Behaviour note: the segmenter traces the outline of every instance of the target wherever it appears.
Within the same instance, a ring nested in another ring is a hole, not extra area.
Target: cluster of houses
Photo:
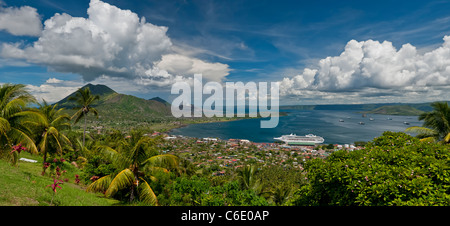
[[[234,170],[244,166],[256,164],[262,166],[279,166],[292,169],[303,170],[302,163],[310,159],[319,158],[325,158],[334,151],[341,149],[345,149],[352,150],[360,148],[352,145],[334,145],[334,149],[323,149],[317,146],[288,146],[283,144],[271,143],[255,143],[245,139],[235,139],[223,140],[215,138],[205,138],[199,139],[180,136],[166,136],[164,145],[161,147],[164,152],[174,154],[184,158],[191,162],[197,169],[204,169],[212,171],[211,174],[216,176],[225,175],[230,170]]]

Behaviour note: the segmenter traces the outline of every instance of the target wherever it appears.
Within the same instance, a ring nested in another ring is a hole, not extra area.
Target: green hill
[[[93,95],[99,95],[100,99],[93,105],[99,112],[99,117],[97,118],[92,115],[88,115],[88,126],[92,128],[100,126],[103,128],[128,129],[140,127],[141,128],[157,123],[166,123],[175,119],[171,114],[170,105],[166,104],[167,102],[161,98],[148,100],[130,95],[122,94],[116,92],[110,88],[104,85],[96,85],[88,84],[81,88],[83,89],[89,87]],[[74,92],[57,103],[59,107],[64,107],[69,114],[72,115],[76,112],[76,103],[67,99],[72,96],[76,95]]]
[[[103,113],[112,113],[119,114],[117,116],[124,116],[128,118],[138,116],[166,116],[171,115],[169,106],[167,106],[167,102],[159,97],[147,100],[130,95],[122,94],[116,92],[107,86],[103,85],[97,85],[87,84],[80,89],[88,87],[93,95],[99,95],[100,99],[93,105],[100,111],[107,111]],[[74,101],[69,101],[69,98],[76,95],[76,91],[63,99],[57,103],[59,107],[63,107],[67,109],[71,109],[77,106]]]
[[[119,94],[107,86],[103,85],[94,85],[90,83],[86,85],[81,88],[83,89],[87,87],[88,87],[93,95],[99,95],[101,100],[104,99],[109,96],[112,95]],[[57,103],[59,107],[70,108],[76,107],[75,102],[67,100],[71,97],[74,97],[76,94],[76,92],[71,93],[71,94],[59,101]]]
[[[152,100],[157,101],[166,105],[167,106],[171,106],[171,104],[165,100],[159,97],[155,97],[148,100]]]

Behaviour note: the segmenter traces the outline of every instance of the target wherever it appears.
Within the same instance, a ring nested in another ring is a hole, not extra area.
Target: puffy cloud
[[[439,87],[450,86],[450,36],[445,36],[442,46],[424,53],[419,53],[415,47],[410,44],[405,44],[398,50],[388,41],[381,42],[370,40],[360,42],[353,40],[349,41],[345,47],[344,51],[338,56],[324,58],[319,61],[315,69],[306,68],[301,74],[288,78],[284,78],[280,84],[280,94],[287,96],[291,95],[304,97],[308,95],[320,96],[319,92],[324,93],[328,96],[339,97],[341,93],[348,97],[352,95],[358,98],[371,96],[373,97],[388,93],[395,97],[394,91],[401,91],[404,93],[411,93],[417,90],[425,90],[431,87]]]
[[[157,67],[164,70],[174,74],[181,74],[185,73],[192,74],[202,74],[204,79],[211,81],[221,82],[223,78],[224,78],[229,74],[229,70],[228,65],[220,63],[210,63],[194,58],[192,58],[178,54],[169,54],[163,56],[161,61],[157,62]]]
[[[18,43],[3,43],[1,50],[1,56],[7,58],[24,59],[29,62],[46,66],[55,71],[81,74],[85,81],[92,81],[102,76],[126,78],[141,84],[161,86],[172,84],[179,76],[192,77],[194,73],[203,73],[213,80],[221,80],[229,73],[228,65],[216,63],[209,63],[199,59],[175,54],[181,61],[174,61],[170,59],[174,57],[171,40],[167,35],[167,27],[154,25],[147,22],[144,17],[139,18],[137,14],[128,10],[124,10],[98,0],[91,0],[87,13],[89,18],[73,17],[64,13],[55,15],[44,22],[44,27],[42,34],[36,42],[28,46]],[[190,68],[184,65],[190,63]]]
[[[61,80],[54,78],[49,78],[45,83],[38,86],[36,85],[26,85],[26,87],[31,94],[41,103],[43,99],[49,103],[53,103],[58,101],[64,98],[74,92],[79,88],[82,87],[83,83],[76,81],[67,81]]]
[[[42,28],[41,19],[36,9],[28,6],[23,6],[19,8],[13,7],[4,8],[0,8],[0,30],[5,30],[10,33],[14,35],[21,36],[40,36]]]

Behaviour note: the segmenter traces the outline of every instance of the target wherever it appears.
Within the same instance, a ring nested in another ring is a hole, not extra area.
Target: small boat
[[[406,125],[410,125],[410,123],[405,121],[404,124]]]
[[[374,119],[372,118],[368,119],[371,121],[374,121]]]
[[[363,122],[359,122],[360,125],[365,125],[365,123]]]
[[[387,118],[387,120],[392,120],[392,118]]]
[[[339,122],[344,122],[344,120],[343,119],[339,119]]]

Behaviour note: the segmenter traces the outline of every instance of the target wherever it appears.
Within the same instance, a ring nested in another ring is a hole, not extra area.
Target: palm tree
[[[423,127],[418,127],[416,126],[407,128],[404,132],[410,132],[417,133],[417,137],[421,138],[424,140],[439,140],[448,143],[450,142],[450,109],[447,102],[437,102],[430,104],[433,109],[431,112],[426,112],[421,114],[418,119],[420,120],[424,120]]]
[[[161,138],[152,138],[142,135],[142,132],[131,131],[131,137],[122,140],[116,149],[113,149],[108,146],[98,146],[98,150],[101,150],[109,154],[112,158],[114,163],[119,171],[116,173],[102,177],[89,185],[86,190],[87,192],[91,191],[104,192],[107,197],[111,197],[119,191],[128,189],[130,196],[130,201],[134,201],[135,195],[143,203],[151,205],[158,205],[157,197],[147,181],[157,179],[151,174],[158,170],[169,171],[165,167],[175,168],[179,165],[178,157],[168,154],[159,154],[155,147]]]
[[[95,102],[93,101],[99,100],[100,96],[98,95],[92,95],[90,90],[89,87],[87,87],[83,89],[77,89],[76,96],[69,97],[69,101],[74,101],[79,105],[77,106],[82,107],[73,115],[71,119],[75,118],[75,123],[76,123],[82,118],[84,118],[83,141],[83,146],[85,145],[86,123],[87,113],[91,112],[96,116],[98,117],[98,111],[91,105]]]
[[[27,107],[30,103],[35,103],[36,101],[34,97],[25,90],[25,85],[19,84],[4,84],[0,86],[0,150],[15,144],[21,143],[32,153],[38,154],[38,151],[34,141],[31,137],[31,130],[27,123],[30,122],[42,123],[44,120],[42,116],[37,112],[28,110]]]
[[[43,104],[39,104],[39,107],[38,111],[44,116],[45,120],[43,124],[39,124],[35,125],[37,129],[38,138],[36,139],[38,146],[39,150],[43,155],[43,163],[46,163],[47,154],[50,152],[55,152],[61,154],[63,149],[63,144],[71,144],[70,140],[64,135],[61,131],[70,129],[70,116],[66,113],[62,113],[64,109],[57,109],[57,104],[53,105],[49,105],[44,99]],[[43,174],[45,171],[45,166],[43,169]]]
[[[258,182],[256,178],[256,167],[253,165],[248,165],[244,167],[239,171],[238,170],[239,178],[244,189],[250,189],[258,185]]]
[[[255,165],[248,165],[239,170],[238,173],[238,177],[243,189],[247,189],[252,190],[258,195],[260,195],[267,192],[264,191],[265,187],[265,186],[262,182],[261,178],[258,178],[257,173],[257,169]]]
[[[293,190],[293,186],[289,183],[285,184],[283,184],[277,185],[275,189],[271,192],[272,194],[272,199],[275,203],[277,205],[282,205],[289,199],[291,195]]]

